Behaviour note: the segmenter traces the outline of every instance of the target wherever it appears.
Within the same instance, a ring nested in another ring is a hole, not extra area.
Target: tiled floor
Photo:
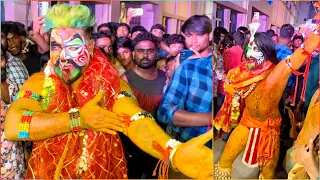
[[[259,173],[259,169],[257,168],[252,168],[248,167],[242,163],[241,159],[243,155],[243,151],[235,161],[234,164],[234,168],[232,174],[232,179],[258,179]],[[218,162],[223,151],[226,143],[224,142],[220,139],[214,141],[214,161],[215,165]],[[274,179],[287,179],[287,174],[285,170],[283,169],[282,165],[285,153],[281,153],[280,156],[277,169],[276,170]],[[287,141],[282,141],[281,152],[286,152],[287,148],[289,148],[291,143]]]

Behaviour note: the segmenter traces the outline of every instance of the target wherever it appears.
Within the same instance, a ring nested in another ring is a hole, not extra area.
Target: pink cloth
[[[243,51],[241,47],[239,46],[234,46],[230,48],[225,50],[223,54],[223,58],[224,68],[225,74],[228,74],[228,71],[238,66],[241,62],[241,57],[243,53]],[[224,82],[225,81],[219,81],[218,90],[218,92],[224,95],[226,94],[226,93],[223,86]]]

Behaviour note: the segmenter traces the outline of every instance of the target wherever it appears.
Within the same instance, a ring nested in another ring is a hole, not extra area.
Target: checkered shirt
[[[277,57],[277,59],[280,61],[284,59],[288,56],[292,54],[292,52],[287,46],[283,46],[277,45],[275,46]]]
[[[212,83],[213,79],[212,74],[212,55],[199,59],[184,61],[182,62],[175,72],[171,82],[164,94],[162,101],[158,109],[158,120],[166,125],[174,128],[175,130],[180,129],[180,141],[185,142],[206,132],[207,130],[207,126],[199,127],[179,127],[174,126],[172,121],[174,113],[178,110],[185,110],[189,112],[197,112],[208,113],[212,112]]]
[[[7,77],[11,83],[19,85],[18,86],[18,90],[20,90],[20,89],[25,82],[29,77],[28,71],[27,70],[25,66],[21,60],[7,53],[8,59],[6,67],[6,71]]]

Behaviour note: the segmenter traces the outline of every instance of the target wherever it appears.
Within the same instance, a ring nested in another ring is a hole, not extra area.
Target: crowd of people
[[[1,177],[20,179],[21,178],[112,178],[123,179],[158,178],[163,172],[154,171],[161,156],[151,146],[154,142],[144,145],[153,136],[157,139],[171,138],[180,143],[187,144],[186,142],[208,131],[211,118],[212,104],[212,48],[212,22],[207,16],[197,15],[190,17],[181,28],[182,34],[167,34],[164,26],[160,24],[153,25],[150,30],[138,25],[131,28],[127,23],[110,22],[101,24],[94,30],[95,21],[86,6],[72,6],[61,4],[52,7],[45,16],[39,17],[33,21],[31,26],[26,29],[22,23],[7,21],[1,23],[2,107],[1,121],[2,133],[2,160]],[[96,150],[89,146],[86,151],[97,155],[88,161],[90,167],[81,174],[78,167],[79,163],[82,138],[72,124],[81,127],[88,138],[93,138],[91,144],[98,146]],[[102,90],[105,98],[103,105],[108,113],[89,107],[90,101],[86,97],[100,96],[97,90]],[[191,166],[199,168],[212,163],[210,132],[204,143],[207,147],[200,150],[208,153],[204,159],[210,158],[208,162],[197,166],[195,162]],[[190,174],[189,170],[182,168],[181,172],[170,171],[170,176],[180,176],[187,175],[195,178],[209,176],[206,174],[198,175],[196,171]],[[192,63],[180,62],[180,50],[193,49]],[[141,120],[143,127],[125,126],[126,115]],[[62,124],[63,112],[69,112],[71,125]],[[93,118],[101,121],[101,117],[110,120],[103,125],[91,124]],[[114,145],[105,141],[122,141],[116,150],[107,150]],[[91,132],[103,132],[104,140],[100,134],[96,138]],[[26,123],[22,120],[27,114],[31,119]],[[109,137],[106,133],[113,134],[117,131],[120,135]],[[143,111],[132,113],[137,110],[137,104]],[[115,97],[117,93],[127,101]],[[149,122],[150,118],[156,121],[156,125]],[[82,120],[77,122],[73,117],[78,117]],[[63,155],[65,151],[75,154]],[[59,18],[61,13],[65,15],[64,19]],[[178,160],[176,168],[181,169]],[[28,135],[20,136],[23,131]],[[55,123],[53,118],[49,115],[56,117]],[[100,143],[107,143],[106,147]],[[86,82],[89,86],[81,84]],[[181,155],[185,160],[187,156]],[[72,92],[69,97],[70,87]],[[71,138],[71,143],[66,139]],[[131,99],[137,99],[137,103]],[[53,133],[50,129],[55,129]]]
[[[167,34],[164,26],[160,24],[153,25],[150,30],[140,25],[129,27],[132,13],[127,14],[126,22],[110,22],[97,25],[94,17],[86,6],[71,6],[64,4],[57,4],[50,9],[46,15],[36,18],[29,27],[19,22],[6,21],[1,23],[1,155],[2,159],[1,177],[10,179],[39,178],[57,179],[62,178],[108,179],[201,178],[227,179],[232,178],[257,178],[270,179],[280,177],[278,173],[284,168],[290,178],[318,178],[319,158],[319,100],[319,27],[314,31],[295,31],[292,25],[286,24],[281,27],[279,36],[272,29],[265,32],[255,32],[257,22],[253,20],[249,27],[239,27],[236,32],[228,32],[224,27],[216,27],[213,31],[211,19],[204,15],[194,15],[187,19],[181,27],[181,34]],[[181,59],[189,49],[193,53],[185,60]]]

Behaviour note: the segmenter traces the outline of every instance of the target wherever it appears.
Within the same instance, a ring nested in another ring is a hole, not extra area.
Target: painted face
[[[252,58],[257,61],[257,64],[260,65],[264,62],[265,58],[263,54],[255,43],[253,43],[253,49],[251,57]]]
[[[82,69],[89,63],[89,59],[88,38],[87,40],[83,37],[83,33],[81,30],[73,28],[56,28],[52,30],[51,35],[50,53],[50,57],[53,62],[55,71],[62,80],[67,84],[71,84],[75,81],[80,77],[82,73]]]

